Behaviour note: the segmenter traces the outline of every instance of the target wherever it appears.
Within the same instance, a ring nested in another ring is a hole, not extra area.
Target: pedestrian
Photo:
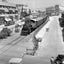
[[[54,64],[54,57],[51,57],[50,60],[51,64]]]

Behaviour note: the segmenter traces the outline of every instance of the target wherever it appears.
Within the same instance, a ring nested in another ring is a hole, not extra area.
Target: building
[[[46,9],[46,14],[50,16],[52,15],[50,14],[55,12],[55,8],[52,6],[47,8]]]
[[[9,1],[3,0],[1,1],[0,2],[0,20],[2,18],[9,17],[14,20],[15,19],[19,18],[18,17],[18,11],[16,5],[8,2]]]
[[[55,5],[55,11],[56,15],[59,15],[60,9],[59,10],[59,5]]]
[[[16,4],[16,8],[17,7],[19,12],[18,13],[19,19],[23,17],[23,14],[29,14],[29,11],[31,14],[31,11],[28,7],[27,5],[23,4]]]
[[[46,8],[46,14],[50,16],[53,15],[58,15],[59,13],[59,5],[57,5],[50,7]]]

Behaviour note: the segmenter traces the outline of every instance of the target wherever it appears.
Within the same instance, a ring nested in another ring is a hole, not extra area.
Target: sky
[[[50,6],[54,6],[56,4],[61,4],[59,3],[63,0],[8,0],[9,2],[17,4],[23,4],[28,5],[29,8],[34,9],[43,9]]]

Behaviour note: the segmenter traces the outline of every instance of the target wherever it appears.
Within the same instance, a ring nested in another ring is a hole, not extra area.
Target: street
[[[23,57],[22,64],[50,64],[50,59],[52,56],[55,57],[58,55],[56,54],[63,53],[64,53],[64,45],[62,41],[62,36],[61,29],[58,22],[58,16],[53,16],[53,20],[52,18],[50,25],[49,23],[49,31],[48,32],[46,31],[42,37],[42,42],[39,43],[39,47],[37,51],[36,52],[35,56],[26,55]],[[0,64],[8,64],[8,61],[11,59],[9,58],[18,57],[22,58],[22,56],[26,50],[26,48],[32,48],[33,46],[32,39],[33,35],[37,32],[36,31],[32,33],[26,37],[22,40],[18,41],[18,43],[13,46],[10,45],[7,45],[7,47],[3,49],[0,49]],[[8,49],[6,49],[10,46],[12,46]],[[2,46],[5,44],[1,44]],[[42,28],[43,30],[43,27]]]

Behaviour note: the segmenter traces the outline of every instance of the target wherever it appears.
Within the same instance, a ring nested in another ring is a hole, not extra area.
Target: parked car
[[[53,63],[56,64],[64,64],[64,55],[62,54],[57,54],[59,55],[55,58]]]
[[[11,30],[7,28],[3,28],[3,29],[0,33],[0,39],[6,38],[6,37],[10,36],[12,31]]]

